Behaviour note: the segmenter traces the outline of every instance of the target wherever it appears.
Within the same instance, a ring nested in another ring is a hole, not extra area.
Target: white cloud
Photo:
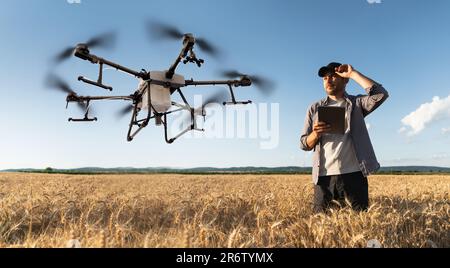
[[[450,127],[446,128],[442,128],[442,134],[447,135],[445,134],[450,134]]]
[[[450,96],[441,99],[437,96],[433,98],[432,102],[421,104],[419,108],[412,112],[401,120],[401,121],[404,126],[398,131],[401,133],[407,132],[407,136],[413,136],[418,134],[424,130],[426,126],[427,126],[431,123],[441,119],[450,119]]]

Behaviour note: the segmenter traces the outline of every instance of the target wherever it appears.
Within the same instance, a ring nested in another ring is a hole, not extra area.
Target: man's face
[[[345,89],[347,83],[346,79],[345,79],[334,73],[330,73],[323,77],[323,82],[324,88],[327,94],[328,95],[335,96],[341,94]]]

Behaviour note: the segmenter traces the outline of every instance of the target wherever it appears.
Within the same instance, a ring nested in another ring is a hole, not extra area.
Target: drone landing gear
[[[168,137],[167,122],[167,116],[165,113],[163,122],[164,126],[165,134],[165,139],[168,144],[171,144],[176,140],[185,134],[190,131],[199,131],[203,132],[206,130],[202,129],[199,129],[195,127],[195,123],[194,123],[189,127],[182,131],[177,135],[174,137],[169,139]]]
[[[89,115],[90,105],[90,101],[87,101],[86,110],[86,114],[85,112],[84,118],[81,119],[71,118],[68,119],[69,122],[91,122],[98,121],[97,117],[89,118],[88,113]]]
[[[146,118],[137,120],[137,117],[140,110],[137,106],[137,104],[135,104],[132,117],[131,120],[127,136],[127,142],[131,142],[134,138],[141,130],[147,126],[151,118],[151,110],[149,107],[148,113]],[[139,127],[133,132],[133,127],[135,126]]]
[[[151,116],[152,112],[154,109],[152,105],[151,96],[150,92],[148,92],[148,103],[147,101],[148,111],[147,116],[143,119],[139,119],[137,118],[140,111],[140,107],[139,109],[138,104],[142,99],[142,97],[143,93],[142,93],[135,97],[134,102],[134,107],[132,117],[130,122],[129,129],[127,135],[127,142],[131,142],[134,138],[141,130],[147,126],[149,122],[153,117]],[[147,83],[148,85],[147,90],[151,89],[150,88],[150,80],[148,80]],[[135,126],[139,127],[133,132],[133,127]]]
[[[229,87],[231,97],[232,101],[230,102],[223,102],[224,107],[226,105],[236,105],[240,104],[244,105],[251,104],[252,102],[251,100],[245,101],[236,101],[234,93],[232,86],[233,85],[228,85]]]
[[[237,105],[241,104],[243,105],[252,104],[252,101],[250,100],[246,101],[237,101],[227,102],[223,102],[223,105]]]
[[[70,122],[91,122],[99,120],[96,117],[92,118],[91,118],[86,117],[82,119],[78,119],[70,118],[67,120]]]
[[[103,69],[103,62],[100,62],[99,65],[99,74],[97,82],[90,80],[82,76],[80,76],[79,75],[78,80],[88,84],[96,86],[107,90],[111,91],[114,89],[110,86],[105,85],[102,83]]]
[[[96,82],[88,79],[82,76],[78,77],[78,80],[88,84],[96,86],[107,90],[112,91],[113,89],[112,87],[101,84],[101,82]]]
[[[206,130],[202,129],[198,129],[196,125],[195,117],[194,113],[195,113],[194,109],[191,108],[185,97],[179,87],[176,91],[177,91],[182,99],[184,103],[184,105],[178,104],[179,103],[174,103],[172,104],[181,108],[179,109],[167,112],[163,114],[159,114],[159,115],[164,117],[165,118],[160,117],[161,122],[164,126],[165,137],[165,141],[169,144],[171,144],[180,137],[190,131],[199,131],[203,132]],[[192,122],[190,126],[172,138],[168,139],[168,131],[167,126],[168,122],[167,119],[167,115],[173,113],[182,111],[185,110],[189,110],[191,114],[191,118]]]

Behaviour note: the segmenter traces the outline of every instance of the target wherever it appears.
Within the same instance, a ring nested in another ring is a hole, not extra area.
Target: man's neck
[[[342,92],[341,94],[335,95],[328,95],[329,98],[335,101],[338,101],[343,99],[344,97],[344,93]]]

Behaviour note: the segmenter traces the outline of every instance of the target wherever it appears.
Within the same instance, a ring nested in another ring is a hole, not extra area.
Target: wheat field
[[[382,247],[450,247],[449,201],[450,175],[377,175],[369,177],[370,209],[366,212],[354,212],[348,207],[332,209],[325,214],[312,214],[311,204],[313,189],[309,175],[183,175],[169,174],[135,175],[77,175],[0,173],[0,247],[94,247],[125,247],[130,248],[153,247],[232,247],[368,247],[368,241],[375,239],[380,242]]]

